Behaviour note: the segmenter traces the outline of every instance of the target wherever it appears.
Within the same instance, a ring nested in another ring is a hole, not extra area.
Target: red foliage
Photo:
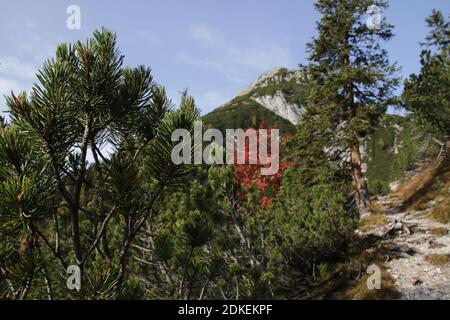
[[[284,170],[290,167],[290,163],[279,161],[279,171],[273,175],[261,175],[261,168],[270,167],[270,165],[265,165],[261,164],[259,157],[256,157],[258,160],[257,164],[236,164],[236,159],[234,166],[234,178],[235,182],[240,184],[244,192],[238,195],[243,199],[246,198],[253,184],[255,184],[262,196],[260,204],[262,208],[266,208],[272,204],[276,193],[280,188]],[[259,127],[260,129],[256,129],[258,145],[258,149],[261,143],[270,143],[271,131],[268,129],[267,136],[267,141],[260,141],[260,136],[259,132],[263,125],[263,121]],[[245,158],[245,163],[249,163],[249,160],[252,155],[250,152],[248,143],[246,143],[245,150],[243,150]],[[269,149],[268,153],[269,157],[271,153]]]

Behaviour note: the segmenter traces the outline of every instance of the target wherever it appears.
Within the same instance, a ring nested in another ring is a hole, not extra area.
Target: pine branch
[[[89,256],[96,247],[98,244],[98,243],[102,238],[106,229],[106,226],[112,216],[112,215],[116,209],[115,205],[110,211],[103,221],[100,227],[100,229],[98,233],[96,238],[89,249],[88,250],[86,254],[82,260],[80,264],[83,265],[84,265]]]
[[[36,229],[35,230],[36,234],[41,238],[52,253],[56,259],[57,258],[59,260],[64,270],[67,270],[68,265],[65,261],[60,252],[55,250],[47,238],[40,230]]]

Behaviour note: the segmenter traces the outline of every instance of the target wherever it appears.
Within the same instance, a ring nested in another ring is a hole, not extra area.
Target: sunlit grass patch
[[[381,289],[369,289],[367,283],[369,275],[365,274],[360,278],[354,281],[348,288],[348,289],[341,293],[339,297],[340,299],[349,300],[396,300],[400,298],[400,294],[396,288],[394,279],[390,275],[386,270],[382,270],[381,275]]]
[[[449,230],[446,228],[434,228],[430,230],[430,233],[434,235],[440,236],[445,235],[449,233]]]
[[[438,267],[446,266],[450,266],[450,254],[430,254],[425,257],[425,260],[431,264],[435,266],[440,266]]]
[[[432,209],[432,213],[430,214],[430,218],[438,222],[445,224],[449,224],[450,222],[450,202],[448,199],[446,204],[439,205],[437,206]]]
[[[389,222],[389,220],[385,215],[377,213],[379,214],[373,214],[367,217],[363,218],[360,222],[359,226],[359,230],[362,232],[367,232],[371,230],[384,228]]]

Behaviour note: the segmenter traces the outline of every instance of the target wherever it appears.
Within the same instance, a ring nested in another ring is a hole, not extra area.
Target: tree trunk
[[[361,219],[370,215],[369,198],[367,184],[363,176],[361,166],[361,157],[359,147],[359,143],[356,141],[350,144],[351,158],[350,160],[352,181],[355,197],[355,202]],[[346,106],[345,108],[347,119],[346,119],[350,124],[356,116],[356,109],[354,103],[354,83],[348,83],[345,87]],[[349,34],[346,35],[346,43],[342,62],[344,66],[350,65],[350,55],[351,49],[349,43]]]
[[[447,160],[448,162],[448,159],[450,155],[450,138],[448,138],[446,143],[445,148],[443,147],[440,153],[439,158],[440,156],[441,165],[444,165]]]
[[[369,202],[368,190],[366,182],[362,174],[361,163],[361,157],[358,144],[351,145],[351,161],[352,179],[352,183],[354,188],[355,194],[355,202],[359,212],[361,218],[367,217],[370,213]]]

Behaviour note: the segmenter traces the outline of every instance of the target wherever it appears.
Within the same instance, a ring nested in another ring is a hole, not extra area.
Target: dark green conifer
[[[306,68],[310,85],[304,120],[299,124],[300,155],[313,170],[330,167],[343,179],[348,178],[353,185],[354,199],[361,216],[369,214],[369,198],[365,179],[363,175],[361,152],[364,138],[373,130],[390,104],[394,102],[393,91],[398,81],[394,75],[397,67],[389,62],[386,50],[382,46],[382,42],[392,39],[392,27],[383,18],[378,28],[370,28],[367,24],[369,6],[375,5],[380,9],[387,8],[387,1],[350,0],[318,0],[315,6],[321,17],[317,25],[318,35],[308,44],[309,64]],[[320,175],[312,174],[310,180]]]

